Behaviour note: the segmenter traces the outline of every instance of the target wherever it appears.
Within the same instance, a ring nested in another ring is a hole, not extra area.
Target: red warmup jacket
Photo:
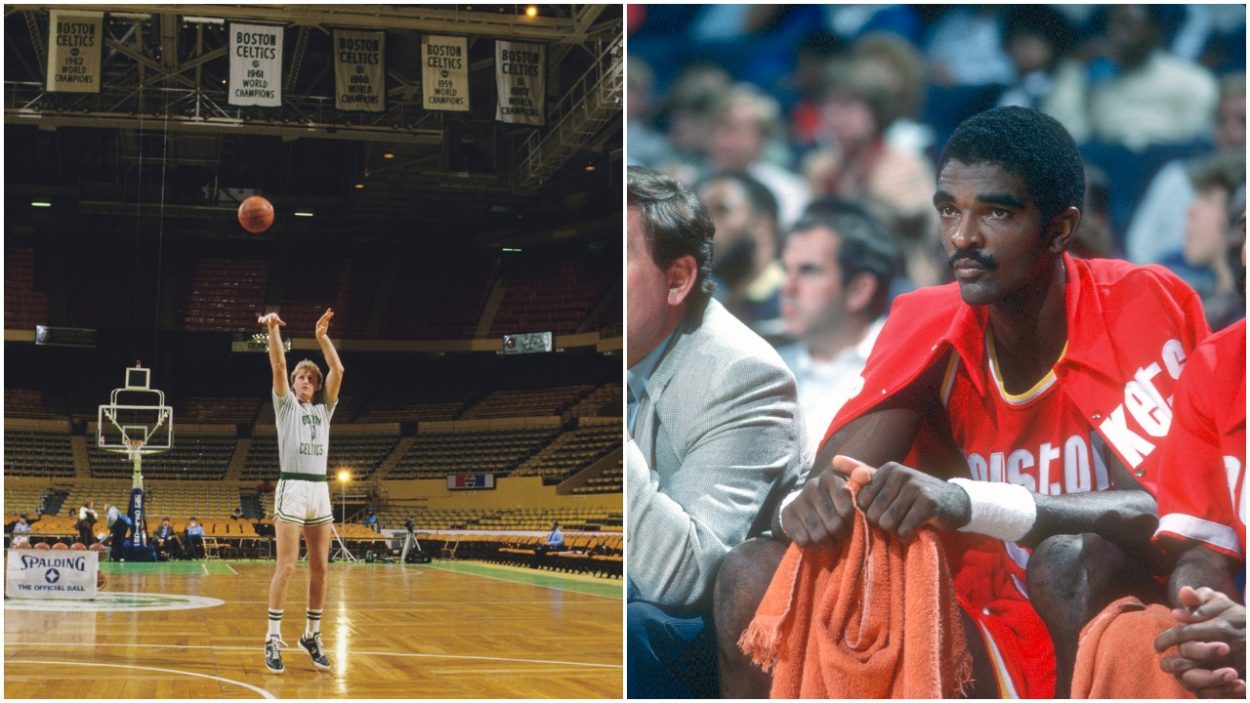
[[[1148,491],[1156,493],[1162,443],[1170,425],[1172,396],[1185,359],[1209,332],[1199,297],[1183,281],[1159,266],[1140,267],[1113,260],[1079,260],[1066,255],[1067,350],[1053,368],[1058,389],[1088,421],[1091,439],[1098,435]],[[864,370],[862,391],[840,408],[824,438],[872,410],[917,379],[935,364],[948,364],[952,352],[958,356],[974,395],[985,398],[997,391],[988,370],[986,343],[988,308],[965,305],[955,283],[902,295],[895,303]],[[958,602],[998,650],[1000,690],[1026,697],[1053,697],[1055,657],[1046,629],[1024,594],[1022,568],[1010,558],[1003,542],[971,533],[943,533],[941,537]],[[924,423],[904,463],[917,467],[959,467],[965,460],[952,446],[948,433],[960,418],[929,417]],[[977,433],[993,432],[996,428],[975,427]],[[1038,417],[1039,427],[1054,421]]]
[[[1170,423],[1170,396],[1161,406],[1156,390],[1173,388],[1186,356],[1209,332],[1199,296],[1176,276],[1160,266],[1138,266],[1116,260],[1082,260],[1063,255],[1069,278],[1065,293],[1068,322],[1068,350],[1054,368],[1057,381],[1115,453],[1149,491],[1155,492],[1159,447]],[[864,386],[835,416],[824,439],[906,387],[935,363],[943,363],[953,348],[982,394],[991,392],[993,382],[988,376],[984,342],[989,312],[984,306],[974,307],[963,303],[956,283],[922,289],[897,298],[863,372]],[[933,436],[933,427],[926,422],[908,458],[923,467],[927,449],[948,444]]]

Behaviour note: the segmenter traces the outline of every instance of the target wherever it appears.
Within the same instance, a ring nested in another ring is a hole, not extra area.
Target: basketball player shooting
[[[269,588],[265,665],[270,672],[281,673],[284,669],[280,628],[288,586],[298,558],[301,531],[307,546],[309,575],[306,628],[298,643],[310,656],[314,667],[328,671],[330,664],[323,651],[320,632],[333,519],[327,480],[327,466],[329,423],[336,406],[344,369],[327,331],[334,312],[329,308],[316,323],[315,336],[329,368],[323,388],[321,370],[315,362],[305,359],[298,363],[288,379],[287,366],[279,328],[286,325],[275,312],[259,317],[258,323],[267,327],[281,474],[275,493],[275,530],[277,545],[277,566]]]

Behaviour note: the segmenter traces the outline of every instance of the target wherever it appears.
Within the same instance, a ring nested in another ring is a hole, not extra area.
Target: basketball
[[[81,550],[85,551],[86,547],[80,542],[76,542],[69,546],[69,550]]]
[[[107,551],[103,544],[97,543],[93,543],[89,548],[91,551],[102,552]]]
[[[240,225],[250,233],[262,233],[271,227],[274,221],[274,208],[268,200],[260,196],[252,196],[245,199],[240,206],[237,214]]]
[[[52,547],[52,549],[57,550],[67,550],[70,548],[66,544],[61,542],[56,542]]]
[[[41,542],[41,543],[36,544],[34,548],[37,549],[43,549],[45,550],[50,549],[49,545],[46,543]]]

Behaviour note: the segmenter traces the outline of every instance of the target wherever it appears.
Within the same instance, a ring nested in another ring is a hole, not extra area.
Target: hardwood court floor
[[[10,698],[511,698],[621,698],[623,673],[621,582],[459,562],[424,565],[331,564],[322,631],[331,671],[316,671],[296,643],[304,623],[306,568],[301,564],[292,582],[283,626],[285,673],[271,675],[262,664],[267,590],[273,562],[104,564],[109,582],[92,610],[29,610],[6,600],[4,624],[4,694]],[[222,600],[221,605],[172,610],[189,596]],[[130,610],[99,611],[105,604],[119,601]]]

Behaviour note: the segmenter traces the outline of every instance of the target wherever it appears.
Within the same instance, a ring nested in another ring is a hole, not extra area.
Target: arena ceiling
[[[259,191],[274,201],[280,216],[274,231],[329,231],[366,236],[438,236],[500,243],[520,237],[567,236],[569,224],[599,221],[619,232],[623,74],[622,19],[620,5],[539,5],[537,17],[526,17],[523,5],[5,5],[4,37],[6,228],[19,235],[42,227],[133,228],[136,220],[158,218],[187,235],[243,236],[228,219],[242,196]],[[226,104],[228,25],[233,20],[284,25],[283,105],[275,108],[239,107]],[[98,94],[53,93],[45,90],[49,8],[105,10],[102,86]],[[386,30],[387,107],[384,113],[351,113],[335,110],[331,31],[335,28]],[[494,38],[538,42],[547,46],[547,125],[540,127],[499,123],[495,118]],[[466,36],[469,49],[470,111],[462,114],[421,109],[420,36],[433,33]],[[53,207],[37,211],[28,204],[35,199],[52,200]],[[297,209],[317,213],[303,221],[289,216]]]

